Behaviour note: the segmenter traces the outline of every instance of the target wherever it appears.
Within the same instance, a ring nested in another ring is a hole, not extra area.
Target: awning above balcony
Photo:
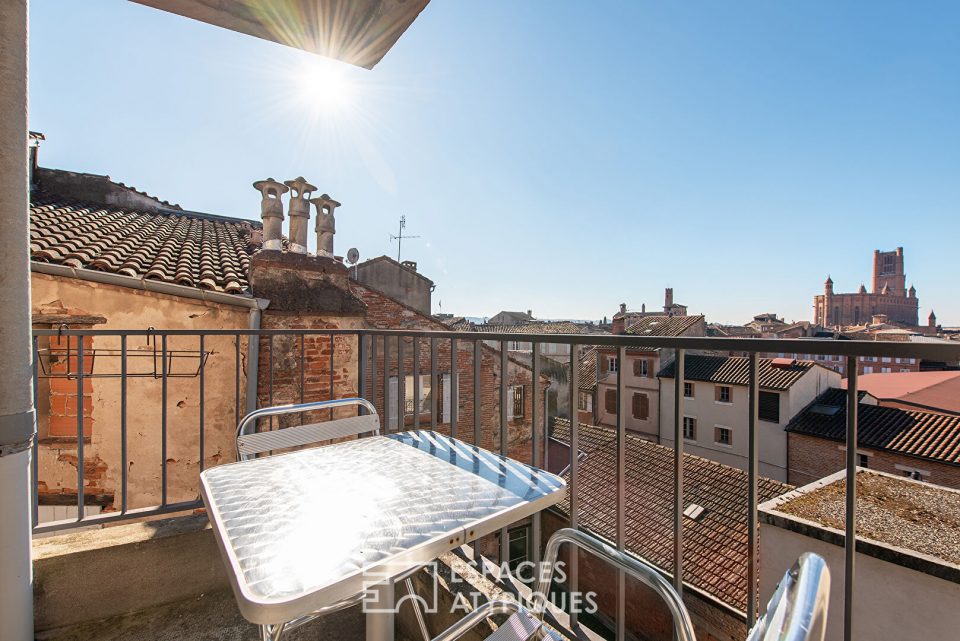
[[[235,31],[336,59],[371,70],[392,47],[425,7],[430,0],[130,0],[135,2]]]

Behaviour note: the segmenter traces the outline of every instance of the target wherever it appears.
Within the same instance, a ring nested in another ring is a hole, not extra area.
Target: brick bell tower
[[[906,295],[903,247],[898,247],[895,251],[883,252],[876,249],[874,253],[873,286],[872,293],[881,294],[886,286],[888,295],[902,296]]]

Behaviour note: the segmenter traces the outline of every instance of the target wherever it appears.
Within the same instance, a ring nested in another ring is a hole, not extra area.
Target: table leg
[[[392,579],[388,581],[369,587],[370,601],[365,606],[368,610],[366,614],[366,641],[394,641],[394,585]],[[375,603],[376,607],[369,607]]]

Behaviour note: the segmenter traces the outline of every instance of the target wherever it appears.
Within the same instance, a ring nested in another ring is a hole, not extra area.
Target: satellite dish
[[[356,264],[359,259],[359,252],[357,248],[352,248],[348,250],[347,257],[347,262],[351,265]]]

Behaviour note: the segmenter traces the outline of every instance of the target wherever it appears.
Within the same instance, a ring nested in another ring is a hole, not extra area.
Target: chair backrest
[[[747,641],[823,641],[825,635],[830,586],[830,573],[824,559],[818,555],[808,552],[803,554],[785,574],[768,603],[766,612],[757,622],[748,634]]]
[[[379,417],[374,406],[364,398],[349,398],[334,400],[261,408],[246,415],[237,427],[237,451],[239,460],[246,460],[264,452],[320,443],[329,440],[364,434],[379,434],[380,428]],[[357,416],[323,422],[295,426],[263,432],[255,432],[257,420],[266,417],[322,410],[328,410],[351,405],[364,408],[367,413]]]
[[[535,614],[542,617],[546,607],[546,602],[555,569],[560,547],[563,543],[570,543],[589,552],[616,567],[649,587],[661,597],[672,614],[674,626],[674,640],[679,641],[695,641],[695,634],[690,616],[680,596],[670,583],[653,567],[608,545],[597,538],[581,531],[570,528],[563,528],[554,533],[546,544],[543,560],[544,566],[537,588],[532,597]]]

